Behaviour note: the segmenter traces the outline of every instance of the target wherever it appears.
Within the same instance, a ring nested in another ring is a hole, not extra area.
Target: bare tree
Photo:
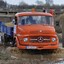
[[[36,1],[36,4],[39,5],[44,5],[43,1]]]
[[[0,8],[5,8],[7,4],[7,2],[5,2],[2,0],[0,0]]]
[[[26,2],[22,1],[18,4],[21,6],[28,5]]]

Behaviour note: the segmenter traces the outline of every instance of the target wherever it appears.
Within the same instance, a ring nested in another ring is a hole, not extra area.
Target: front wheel
[[[11,46],[14,47],[16,47],[16,38],[13,38]]]

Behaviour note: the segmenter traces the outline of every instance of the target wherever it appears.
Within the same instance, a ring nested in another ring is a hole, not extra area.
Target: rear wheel
[[[10,45],[9,41],[9,37],[5,34],[4,33],[3,40],[4,46],[9,46]]]
[[[1,40],[4,46],[5,39],[4,36],[4,33],[1,37]]]

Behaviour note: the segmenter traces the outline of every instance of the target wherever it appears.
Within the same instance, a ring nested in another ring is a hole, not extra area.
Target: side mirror
[[[16,25],[17,23],[17,17],[14,17],[16,18],[12,20],[12,23]]]
[[[15,19],[14,20],[13,18],[12,23],[15,24]]]

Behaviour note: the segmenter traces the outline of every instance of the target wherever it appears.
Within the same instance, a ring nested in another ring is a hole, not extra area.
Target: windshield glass
[[[48,25],[52,25],[53,19],[51,16],[22,16],[20,17],[19,18],[18,25],[26,25],[39,24]]]

